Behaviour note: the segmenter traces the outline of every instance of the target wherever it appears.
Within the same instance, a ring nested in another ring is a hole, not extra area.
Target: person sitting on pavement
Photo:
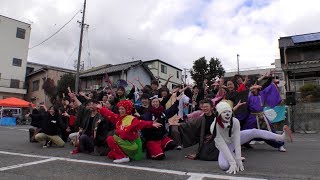
[[[148,111],[140,116],[141,119],[148,121],[157,122],[162,124],[162,127],[158,128],[143,129],[142,134],[145,140],[147,151],[147,157],[156,160],[161,160],[165,158],[164,150],[165,151],[171,150],[173,149],[177,146],[176,143],[172,139],[168,137],[168,132],[169,128],[167,125],[169,117],[170,118],[177,114],[179,110],[178,107],[179,101],[182,96],[182,94],[176,99],[176,103],[168,109],[166,111],[163,106],[160,105],[160,101],[157,95],[154,96],[150,98],[151,100],[151,106]]]
[[[81,152],[90,153],[94,153],[95,148],[95,144],[94,141],[98,125],[101,121],[104,121],[104,119],[101,115],[97,110],[97,104],[99,104],[99,102],[94,100],[89,100],[87,103],[87,108],[83,106],[82,105],[81,103],[74,94],[70,92],[69,95],[74,101],[75,105],[79,107],[78,111],[81,115],[82,113],[83,120],[83,124],[82,129],[79,130],[79,144],[75,150],[71,152],[73,154]],[[105,126],[109,127],[108,132],[112,132],[113,126],[110,122]]]

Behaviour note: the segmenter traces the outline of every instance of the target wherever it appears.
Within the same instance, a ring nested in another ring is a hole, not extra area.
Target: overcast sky
[[[225,69],[236,69],[236,55],[240,53],[240,68],[267,66],[274,62],[274,59],[279,58],[278,41],[279,37],[315,32],[320,32],[320,0],[184,0],[87,0],[86,23],[90,25],[88,30],[84,32],[83,51],[82,55],[86,67],[89,67],[89,58],[93,67],[104,64],[114,64],[136,60],[143,60],[160,59],[181,68],[191,68],[194,60],[204,56],[208,59],[213,56],[220,59]],[[0,14],[26,22],[31,24],[32,29],[31,34],[30,47],[42,41],[56,31],[76,14],[83,7],[83,0],[1,0]],[[73,68],[73,61],[77,58],[80,30],[77,20],[81,20],[81,12],[71,22],[54,37],[40,46],[30,50],[28,61],[37,62],[69,68]]]

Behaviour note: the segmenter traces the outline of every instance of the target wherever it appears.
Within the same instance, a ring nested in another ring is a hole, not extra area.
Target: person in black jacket
[[[59,117],[58,109],[52,106],[50,107],[48,111],[44,105],[40,105],[46,110],[42,113],[38,114],[27,114],[32,118],[39,119],[43,120],[41,122],[41,133],[36,134],[35,138],[38,142],[42,143],[43,147],[48,147],[50,143],[47,143],[51,141],[54,144],[59,147],[63,147],[65,143],[58,135],[60,129],[65,131],[66,130],[66,126],[62,121],[60,115]]]
[[[180,100],[181,96],[177,97],[176,101],[169,109],[165,110],[163,106],[160,105],[160,101],[157,95],[156,95],[151,98],[151,107],[149,107],[149,111],[141,115],[141,119],[148,121],[152,121],[157,122],[162,124],[162,127],[158,128],[143,129],[142,132],[143,137],[145,138],[147,151],[147,156],[155,160],[161,160],[165,158],[165,156],[164,151],[171,150],[175,148],[176,144],[172,139],[167,136],[168,132],[166,126],[168,122],[168,118],[170,118],[177,114],[178,110],[179,98]]]

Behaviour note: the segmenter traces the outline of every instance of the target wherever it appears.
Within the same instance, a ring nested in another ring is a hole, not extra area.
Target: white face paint
[[[232,111],[228,110],[226,110],[222,112],[221,115],[222,120],[229,122],[231,118],[232,114]]]

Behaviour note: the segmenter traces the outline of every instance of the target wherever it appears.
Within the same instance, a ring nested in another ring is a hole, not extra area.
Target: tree
[[[190,71],[191,76],[194,81],[195,81],[200,88],[201,86],[202,88],[204,79],[208,79],[208,85],[211,85],[212,83],[213,82],[209,81],[218,76],[220,77],[224,75],[225,73],[225,71],[219,59],[214,57],[210,59],[209,64],[208,61],[204,58],[206,57],[202,57],[195,61],[194,62],[193,67]]]
[[[50,78],[47,78],[44,82],[42,86],[43,90],[44,88],[44,92],[49,98],[51,103],[54,104],[56,99],[57,92],[56,90],[56,86],[54,80]]]
[[[221,63],[219,59],[214,57],[210,59],[208,67],[208,72],[206,78],[209,80],[211,80],[217,77],[217,76],[220,77],[224,76],[225,72],[224,68],[223,68]],[[212,81],[208,81],[208,84],[211,85],[212,83]]]
[[[205,57],[202,57],[195,61],[194,62],[192,69],[190,71],[191,76],[194,81],[196,82],[199,87],[201,87],[203,86],[203,82],[207,73],[208,69],[207,59],[206,61]]]
[[[57,85],[57,96],[61,98],[62,98],[62,93],[67,94],[68,92],[67,88],[70,87],[73,92],[75,88],[75,76],[72,74],[64,74],[58,82]]]

